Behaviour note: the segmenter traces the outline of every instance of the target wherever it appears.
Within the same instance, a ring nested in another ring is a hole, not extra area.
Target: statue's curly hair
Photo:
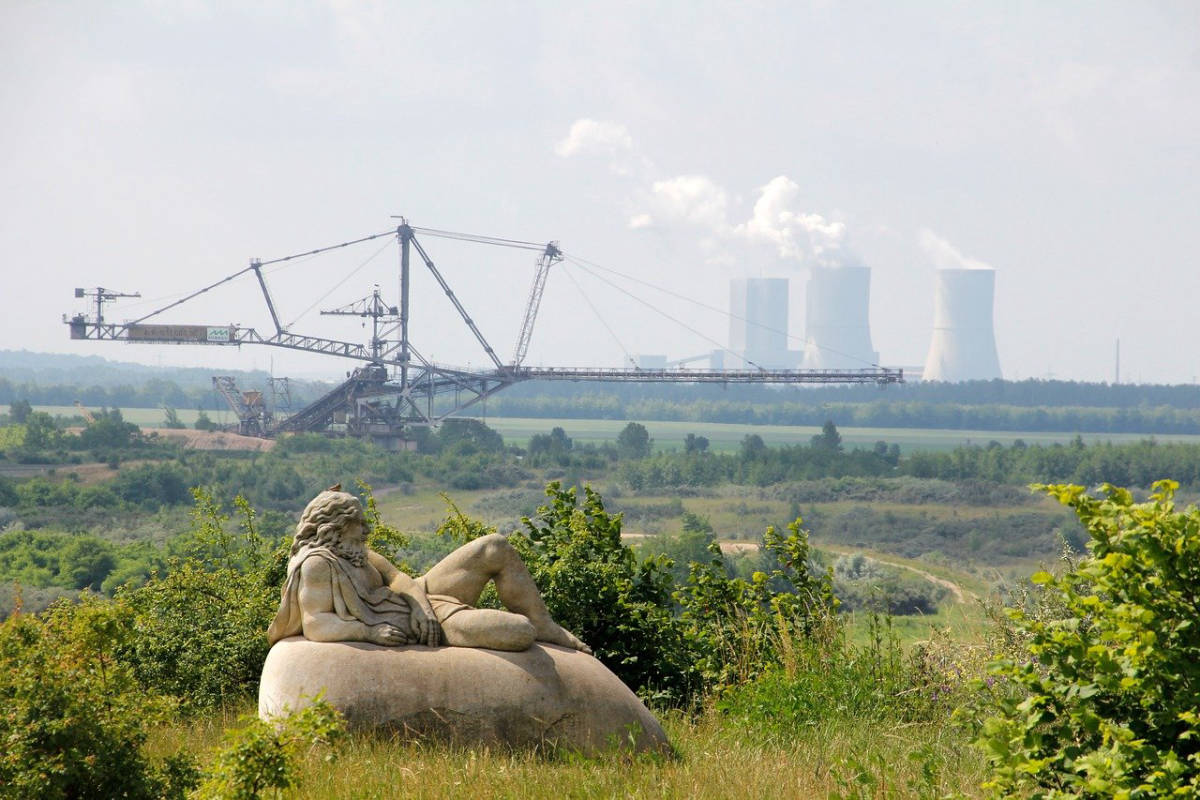
[[[346,525],[351,522],[364,523],[363,509],[358,498],[349,493],[340,491],[340,486],[322,492],[309,502],[302,514],[295,533],[291,554],[295,555],[301,547],[308,545],[328,547],[336,550],[341,543],[342,533]]]

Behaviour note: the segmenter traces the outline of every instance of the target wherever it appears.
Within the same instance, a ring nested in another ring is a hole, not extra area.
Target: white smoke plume
[[[727,235],[730,229],[728,218],[728,196],[724,189],[704,175],[681,175],[669,179],[656,181],[652,185],[647,202],[651,207],[650,212],[635,214],[629,221],[630,228],[642,228],[665,224],[684,224],[702,226],[719,235]]]
[[[831,221],[818,214],[805,212],[799,208],[800,186],[783,174],[760,188],[751,217],[748,221],[736,227],[735,232],[753,241],[765,242],[774,246],[782,258],[803,261],[810,258],[825,266],[839,265],[844,261],[843,249],[846,232],[845,223]]]
[[[626,126],[615,122],[581,118],[573,123],[566,137],[559,141],[554,148],[556,155],[565,158],[580,156],[607,156],[610,169],[616,174],[626,176],[650,170],[653,165],[636,151],[633,140]]]
[[[564,139],[555,144],[555,153],[564,158],[586,155],[608,156],[612,170],[619,174],[644,176],[648,184],[634,193],[627,224],[630,229],[703,229],[699,242],[713,260],[732,260],[730,250],[748,244],[769,245],[785,260],[827,266],[839,266],[852,260],[846,247],[846,224],[802,209],[799,184],[782,174],[759,188],[749,219],[739,223],[730,222],[733,215],[730,192],[711,178],[701,174],[684,174],[650,181],[655,169],[652,161],[639,152],[626,126],[620,123],[583,118],[575,121]]]
[[[936,267],[940,269],[969,269],[988,270],[993,269],[990,265],[982,261],[965,256],[949,242],[929,229],[925,228],[920,231],[918,236],[919,244]]]

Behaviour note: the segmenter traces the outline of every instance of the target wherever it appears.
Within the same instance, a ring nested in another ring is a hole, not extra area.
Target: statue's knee
[[[533,624],[527,618],[522,618],[511,621],[509,627],[509,635],[514,649],[523,650],[531,646],[536,641],[536,630]]]
[[[505,536],[497,533],[493,533],[479,538],[477,541],[482,553],[490,560],[502,560],[506,559],[515,552]]]

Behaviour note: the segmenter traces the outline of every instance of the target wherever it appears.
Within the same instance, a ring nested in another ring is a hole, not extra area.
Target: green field
[[[1075,437],[1075,432],[1027,432],[901,428],[872,428],[838,427],[845,445],[851,447],[870,447],[879,440],[899,444],[904,452],[923,450],[950,450],[963,445],[984,445],[993,440],[1008,446],[1019,438],[1028,444],[1067,443]],[[758,434],[768,446],[807,444],[821,429],[814,426],[780,426],[701,422],[636,420],[646,426],[658,451],[682,450],[684,437],[689,433],[706,436],[714,452],[736,451],[745,435]],[[577,443],[596,443],[614,442],[627,420],[596,420],[488,417],[482,420],[503,435],[508,444],[525,445],[534,433],[544,433],[558,425]],[[1085,442],[1135,442],[1150,438],[1145,434],[1093,433],[1081,435]],[[1158,440],[1200,443],[1200,435],[1156,435]]]
[[[877,441],[899,444],[903,452],[951,450],[962,445],[980,445],[995,441],[1007,446],[1019,439],[1028,444],[1067,443],[1075,437],[1075,432],[1028,432],[907,428],[876,428],[838,427],[846,447],[870,448]],[[678,421],[637,420],[647,427],[657,451],[682,450],[684,437],[689,433],[707,437],[713,452],[735,452],[746,435],[757,434],[770,446],[807,444],[821,429],[814,426],[787,426]],[[578,444],[613,443],[628,421],[539,418],[487,417],[480,419],[503,435],[508,445],[525,446],[534,434],[547,433],[554,427],[561,427]],[[124,419],[143,427],[162,427],[165,421],[162,408],[122,408]],[[1085,443],[1109,442],[1116,443],[1135,442],[1150,438],[1149,434],[1111,433],[1081,433]],[[79,410],[72,406],[37,406],[36,410],[63,417],[80,416]],[[1200,434],[1165,434],[1153,436],[1160,441],[1200,443]],[[181,422],[193,426],[198,414],[197,410],[180,408],[176,411]],[[208,414],[219,425],[235,421],[230,411],[213,411]]]

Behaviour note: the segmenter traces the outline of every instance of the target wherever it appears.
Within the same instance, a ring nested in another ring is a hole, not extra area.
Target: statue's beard
[[[356,567],[362,567],[366,565],[367,561],[367,551],[365,543],[361,543],[347,544],[341,540],[330,548],[336,555],[348,561]]]

